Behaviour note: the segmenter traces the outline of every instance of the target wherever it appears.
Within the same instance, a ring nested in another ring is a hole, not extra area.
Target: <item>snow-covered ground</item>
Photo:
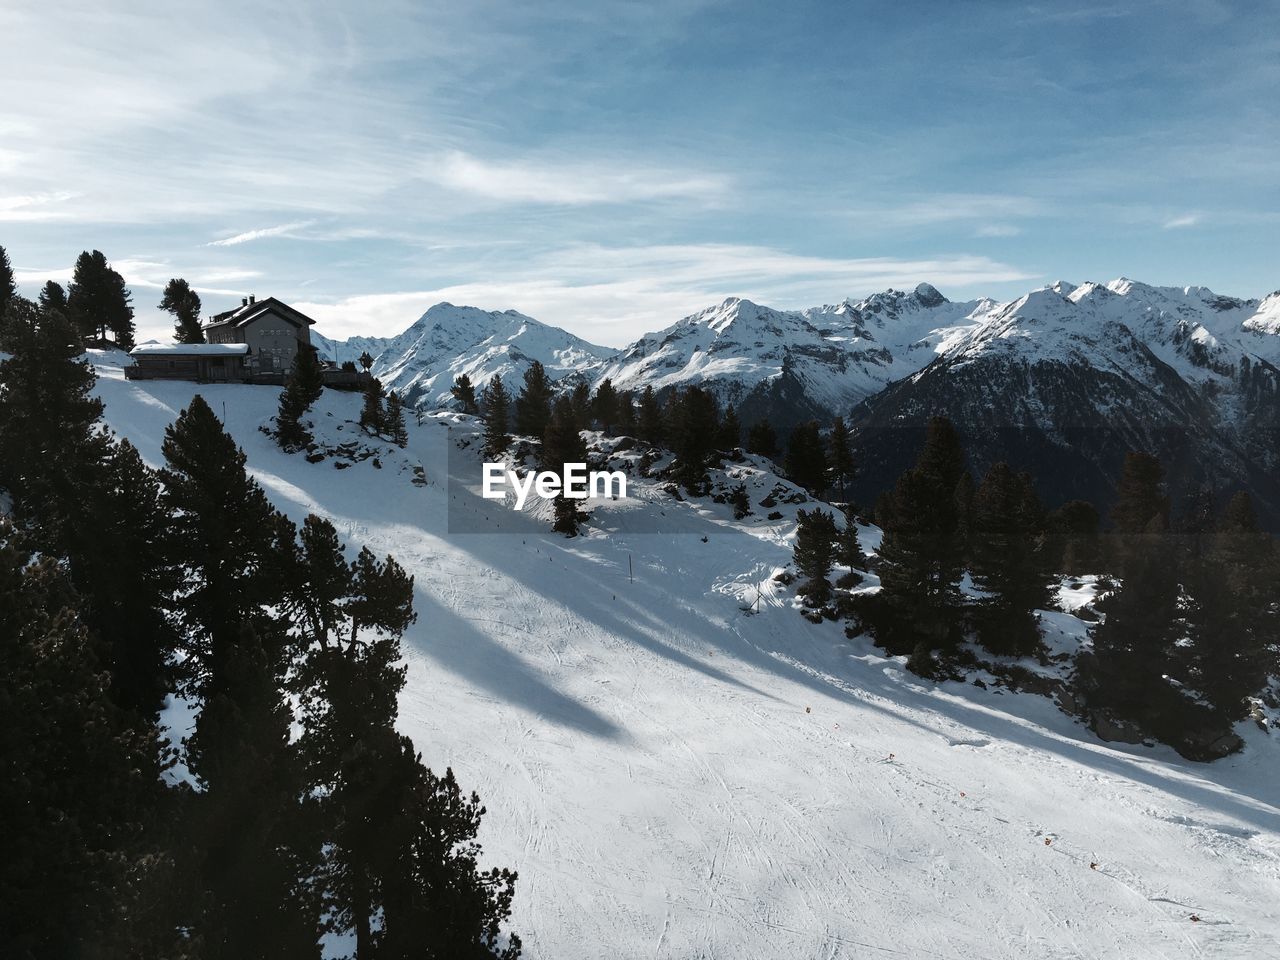
[[[1280,958],[1280,743],[1245,724],[1246,751],[1211,765],[1189,763],[1167,749],[1102,744],[1041,697],[955,683],[926,684],[835,623],[810,624],[792,609],[793,595],[770,577],[790,560],[794,505],[733,524],[728,506],[641,500],[640,512],[687,510],[690,534],[594,532],[566,541],[495,503],[453,493],[446,480],[450,431],[439,417],[409,425],[410,446],[342,469],[282,453],[259,429],[276,411],[278,388],[125,381],[114,358],[103,356],[99,384],[108,422],[158,465],[163,428],[200,391],[248,453],[250,470],[278,506],[297,521],[311,511],[331,518],[350,545],[393,554],[415,577],[418,621],[403,644],[410,665],[400,722],[434,768],[450,767],[489,807],[482,832],[487,864],[512,866],[521,873],[513,923],[533,958],[783,958]],[[328,391],[317,406],[317,430],[327,442],[354,438],[359,396]],[[1083,633],[1084,623],[1060,612],[1050,622],[1056,637]],[[449,535],[452,518],[495,532]],[[746,610],[761,587],[760,612]],[[411,482],[420,464],[428,483]]]

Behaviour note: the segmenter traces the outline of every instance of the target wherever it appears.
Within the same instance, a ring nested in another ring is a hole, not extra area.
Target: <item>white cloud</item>
[[[65,192],[50,192],[44,193],[4,197],[0,197],[0,222],[27,222],[65,218],[69,214],[64,210],[48,209],[49,205],[61,203],[73,198],[76,194]]]
[[[1164,222],[1163,227],[1165,230],[1186,228],[1197,225],[1202,218],[1197,214],[1188,214],[1172,218]]]
[[[1016,225],[1003,223],[992,223],[979,226],[976,230],[974,236],[980,238],[1004,238],[1016,236],[1022,234],[1022,229]]]
[[[422,178],[443,187],[502,202],[573,205],[599,204],[678,199],[712,202],[726,194],[730,186],[727,178],[718,175],[689,173],[656,167],[629,165],[600,159],[590,163],[575,161],[561,163],[503,162],[485,161],[459,150],[425,162]]]
[[[210,242],[208,245],[217,247],[232,246],[264,238],[284,236],[289,236],[314,224],[314,221],[302,221],[283,224],[277,226],[246,231],[232,236]]]

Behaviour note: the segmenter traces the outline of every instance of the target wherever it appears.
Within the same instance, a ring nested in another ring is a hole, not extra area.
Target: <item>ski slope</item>
[[[511,865],[520,875],[513,924],[532,958],[947,958],[1280,958],[1280,751],[1273,737],[1244,724],[1245,752],[1208,766],[1186,762],[1167,749],[1102,744],[1044,699],[967,685],[923,683],[861,638],[847,641],[839,624],[812,625],[797,615],[791,593],[769,578],[790,560],[793,506],[775,523],[756,516],[735,525],[726,507],[640,499],[631,519],[685,509],[689,534],[593,532],[573,541],[553,536],[535,519],[451,490],[446,480],[450,434],[446,417],[409,425],[410,446],[340,470],[283,453],[259,429],[275,412],[278,388],[125,381],[114,357],[99,354],[99,387],[110,425],[159,465],[163,429],[199,391],[247,451],[251,472],[277,505],[297,522],[311,511],[330,518],[351,547],[393,554],[415,578],[418,620],[403,644],[409,667],[399,723],[434,768],[450,767],[489,807],[482,830],[486,865]],[[327,391],[316,410],[317,433],[328,442],[354,439],[359,396]],[[1083,623],[1061,612],[1047,619],[1063,635],[1082,632]],[[448,534],[449,520],[486,528],[490,534]],[[427,486],[411,483],[415,465],[424,468]],[[744,611],[761,586],[760,613]]]

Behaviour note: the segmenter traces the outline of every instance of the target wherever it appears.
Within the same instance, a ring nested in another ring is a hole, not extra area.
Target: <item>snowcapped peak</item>
[[[923,306],[929,307],[938,306],[944,303],[948,302],[946,297],[941,294],[937,289],[927,282],[922,282],[915,287],[914,291],[914,295],[917,301]]]
[[[1077,285],[1064,280],[1059,280],[1049,285],[1049,289],[1054,291],[1063,297],[1068,298],[1078,289]]]

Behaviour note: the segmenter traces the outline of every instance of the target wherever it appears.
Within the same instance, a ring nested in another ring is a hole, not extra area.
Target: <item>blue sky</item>
[[[437,300],[520,310],[600,343],[621,344],[731,294],[796,308],[929,280],[952,298],[1012,296],[1051,280],[1136,278],[1257,297],[1280,286],[1280,7],[1271,2],[933,3],[492,2],[75,4],[9,0],[0,10],[0,237],[30,295],[48,278],[64,279],[80,249],[101,248],[130,281],[143,334],[167,336],[168,322],[153,309],[169,276],[186,276],[214,309],[250,293],[279,296],[309,311],[328,335],[397,333]]]

